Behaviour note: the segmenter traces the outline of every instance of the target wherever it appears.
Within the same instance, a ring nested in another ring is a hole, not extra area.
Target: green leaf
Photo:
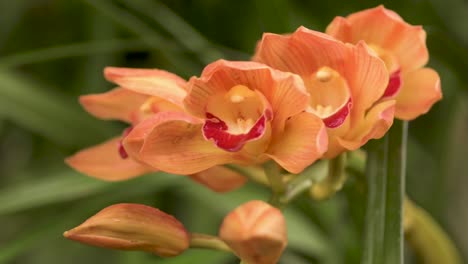
[[[395,120],[393,125],[388,134],[389,142],[387,172],[386,197],[385,216],[385,228],[384,232],[385,236],[384,245],[384,264],[394,264],[403,263],[403,247],[404,241],[402,220],[403,222],[403,201],[405,193],[406,158],[407,133],[408,127],[408,121]]]
[[[54,237],[87,218],[93,213],[111,204],[124,201],[132,197],[160,191],[176,184],[180,178],[170,174],[158,173],[140,177],[124,182],[110,183],[97,180],[74,173],[64,171],[53,176],[6,188],[0,191],[0,215],[15,213],[43,206],[49,206],[61,202],[65,202],[80,199],[85,199],[59,214],[35,221],[33,225],[25,228],[15,239],[4,244],[0,250],[0,263],[8,263],[16,257],[35,245],[40,241],[52,236]]]
[[[27,51],[2,57],[0,61],[0,68],[11,68],[27,64],[37,63],[57,59],[68,58],[80,56],[85,56],[97,54],[110,53],[124,51],[137,51],[149,47],[144,41],[136,39],[109,39],[107,40],[100,40],[78,43],[74,43],[67,45],[54,46],[41,49]],[[100,76],[101,70],[94,73],[96,76]]]
[[[407,125],[406,121],[395,120],[393,126],[384,138],[370,143],[368,149],[368,157],[366,170],[368,187],[366,215],[365,237],[364,244],[363,263],[368,264],[374,263],[391,264],[403,263],[403,229],[402,224],[406,155]]]
[[[364,249],[362,263],[367,264],[383,263],[383,251],[385,220],[385,199],[386,181],[387,173],[386,169],[387,165],[387,156],[388,140],[386,136],[383,139],[369,142],[367,148],[367,161],[366,165],[367,187],[366,221],[364,237]]]
[[[107,197],[128,195],[153,191],[160,189],[174,183],[178,177],[169,174],[161,173],[162,172],[136,178],[128,181],[111,183],[94,179],[69,170],[64,170],[55,173],[51,176],[22,183],[12,186],[8,186],[0,190],[0,215],[5,215],[20,212],[26,210],[58,203],[65,202],[87,197],[104,192],[111,192]]]
[[[103,126],[101,122],[88,115],[76,105],[70,104],[69,99],[51,91],[34,81],[30,80],[24,76],[15,73],[11,71],[0,71],[0,116],[10,120],[34,132],[38,133],[52,141],[64,146],[81,146],[90,144],[96,141],[96,139],[103,139],[109,136],[113,132],[109,127]]]
[[[118,7],[111,2],[103,0],[100,1],[82,0],[93,7],[102,14],[114,21],[114,22],[123,26],[138,36],[153,49],[162,51],[161,55],[165,57],[176,69],[188,75],[195,74],[199,69],[199,65],[194,63],[183,55],[183,51],[178,44],[162,36],[141,20],[136,16],[128,12],[124,9]]]
[[[197,55],[198,59],[202,62],[206,64],[218,59],[222,58],[222,53],[215,49],[214,45],[211,43],[193,27],[181,18],[169,8],[159,1],[137,0],[124,0],[127,6],[147,16],[174,37],[178,42],[182,46],[189,51]]]

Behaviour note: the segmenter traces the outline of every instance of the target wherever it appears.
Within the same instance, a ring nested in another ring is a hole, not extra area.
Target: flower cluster
[[[353,14],[346,18],[336,17],[323,34],[300,26],[294,33],[283,35],[265,33],[259,42],[251,61],[236,61],[218,60],[206,66],[201,75],[185,80],[171,73],[161,70],[117,68],[105,68],[105,77],[119,87],[106,93],[82,96],[79,101],[87,111],[98,118],[122,120],[130,125],[122,134],[104,143],[81,151],[67,159],[67,163],[78,171],[97,178],[111,181],[124,180],[153,171],[160,171],[187,176],[217,192],[231,191],[245,183],[246,177],[227,164],[254,169],[272,161],[290,174],[299,174],[319,159],[332,159],[344,152],[358,149],[370,140],[383,137],[393,123],[394,117],[405,120],[411,120],[428,111],[435,102],[441,99],[439,75],[433,70],[424,66],[428,60],[424,29],[407,24],[395,13],[381,6]],[[151,251],[162,256],[174,256],[189,247],[190,235],[176,219],[156,209],[140,205],[122,204],[106,208],[78,227],[64,234],[69,238],[94,245],[123,249]],[[286,227],[281,211],[261,201],[252,201],[231,212],[225,219],[220,229],[220,239],[237,255],[247,263],[276,263],[286,245]]]

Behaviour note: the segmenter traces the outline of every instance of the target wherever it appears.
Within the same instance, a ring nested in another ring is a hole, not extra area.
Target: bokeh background
[[[62,236],[63,231],[74,227],[105,206],[120,202],[138,202],[158,207],[177,216],[190,230],[215,234],[223,215],[244,201],[255,198],[265,198],[268,194],[264,188],[250,185],[229,194],[216,194],[183,177],[163,174],[153,174],[122,183],[106,183],[89,178],[74,171],[64,165],[62,159],[80,149],[121,133],[123,124],[95,120],[81,109],[77,101],[79,94],[103,92],[113,87],[102,78],[102,70],[106,65],[166,69],[184,77],[198,75],[205,64],[219,58],[235,60],[248,59],[263,32],[287,33],[302,25],[322,32],[334,16],[347,14],[382,3],[374,1],[299,1],[274,0],[230,1],[202,0],[197,1],[163,0],[0,0],[0,263],[90,263],[144,264],[149,263],[238,263],[236,259],[227,254],[201,250],[189,250],[178,258],[162,259],[145,253],[123,252],[90,247],[66,240]],[[468,2],[461,0],[395,0],[384,4],[412,24],[423,24],[428,34],[427,40],[431,56],[430,63],[441,75],[444,99],[433,107],[430,113],[410,123],[407,190],[410,197],[429,212],[451,236],[466,259],[468,255],[468,123]],[[329,201],[318,203],[304,197],[286,211],[290,234],[290,246],[280,263],[359,263],[364,209],[363,186],[351,180],[343,191]],[[417,257],[408,249],[407,263],[417,263]]]

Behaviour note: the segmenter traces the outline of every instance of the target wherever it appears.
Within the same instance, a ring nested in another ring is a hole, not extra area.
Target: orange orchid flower
[[[80,96],[80,102],[85,109],[97,118],[109,120],[118,120],[131,124],[121,135],[96,146],[85,149],[66,159],[68,164],[75,169],[83,173],[103,180],[114,181],[124,180],[142,175],[157,169],[146,164],[138,158],[138,148],[143,145],[144,135],[138,141],[133,138],[133,143],[130,149],[124,148],[122,141],[133,130],[140,131],[148,128],[140,125],[145,120],[151,118],[157,113],[168,112],[183,112],[183,100],[187,94],[187,82],[181,78],[169,72],[153,69],[136,69],[107,67],[104,72],[106,79],[121,86],[105,93]],[[196,181],[218,192],[224,192],[242,186],[247,179],[241,175],[223,167],[214,167],[200,173],[188,176]]]
[[[123,141],[125,148],[131,152],[138,152],[139,157],[146,163],[163,171],[178,174],[191,174],[200,172],[214,166],[229,163],[244,165],[260,164],[269,159],[273,159],[284,168],[293,173],[299,173],[323,154],[327,148],[327,138],[323,123],[316,115],[305,111],[308,105],[309,97],[300,78],[296,75],[275,70],[265,65],[253,62],[232,62],[220,60],[206,66],[200,78],[192,77],[188,84],[188,93],[184,100],[184,106],[187,113],[174,111],[159,113],[144,121],[140,126],[147,129],[134,129]],[[138,145],[145,136],[143,146]]]
[[[393,123],[395,101],[391,100],[376,104],[383,94],[388,83],[388,73],[383,62],[371,53],[367,46],[362,41],[356,45],[345,44],[325,34],[300,27],[291,35],[281,35],[266,33],[258,44],[253,60],[261,62],[280,70],[295,73],[301,76],[310,95],[309,104],[309,111],[319,116],[326,125],[329,138],[329,148],[324,157],[332,158],[344,151],[357,149],[363,145],[369,140],[382,137]]]
[[[396,99],[395,112],[395,117],[405,120],[412,120],[429,111],[433,104],[442,98],[439,74],[431,68],[424,67],[428,60],[428,51],[426,45],[426,33],[421,26],[413,26],[407,23],[397,14],[381,5],[375,8],[368,9],[352,14],[345,18],[337,16],[326,29],[326,33],[344,42],[356,43],[363,39],[385,63],[390,74],[390,81],[381,101],[391,99]]]

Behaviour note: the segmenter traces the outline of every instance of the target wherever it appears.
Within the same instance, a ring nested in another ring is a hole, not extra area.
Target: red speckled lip
[[[322,119],[326,127],[331,128],[335,128],[340,126],[346,119],[346,118],[349,114],[350,110],[352,106],[352,100],[350,97],[348,101],[345,105],[344,104],[342,108],[332,115],[326,118]]]
[[[397,94],[401,87],[402,83],[401,75],[401,71],[400,70],[396,70],[398,71],[393,72],[390,76],[389,82],[387,87],[382,97],[382,98],[391,97]]]
[[[124,159],[128,158],[128,154],[125,149],[123,145],[123,141],[126,136],[130,134],[130,133],[133,129],[132,125],[123,131],[122,136],[122,137],[119,142],[118,147],[118,151],[121,158]]]
[[[213,140],[217,147],[230,152],[235,152],[240,150],[248,142],[260,138],[264,133],[266,129],[266,123],[267,119],[266,114],[263,114],[256,122],[249,132],[245,134],[231,134],[227,131],[228,127],[225,122],[217,117],[210,113],[206,113],[207,118],[204,125],[202,130],[204,137],[208,140]]]

